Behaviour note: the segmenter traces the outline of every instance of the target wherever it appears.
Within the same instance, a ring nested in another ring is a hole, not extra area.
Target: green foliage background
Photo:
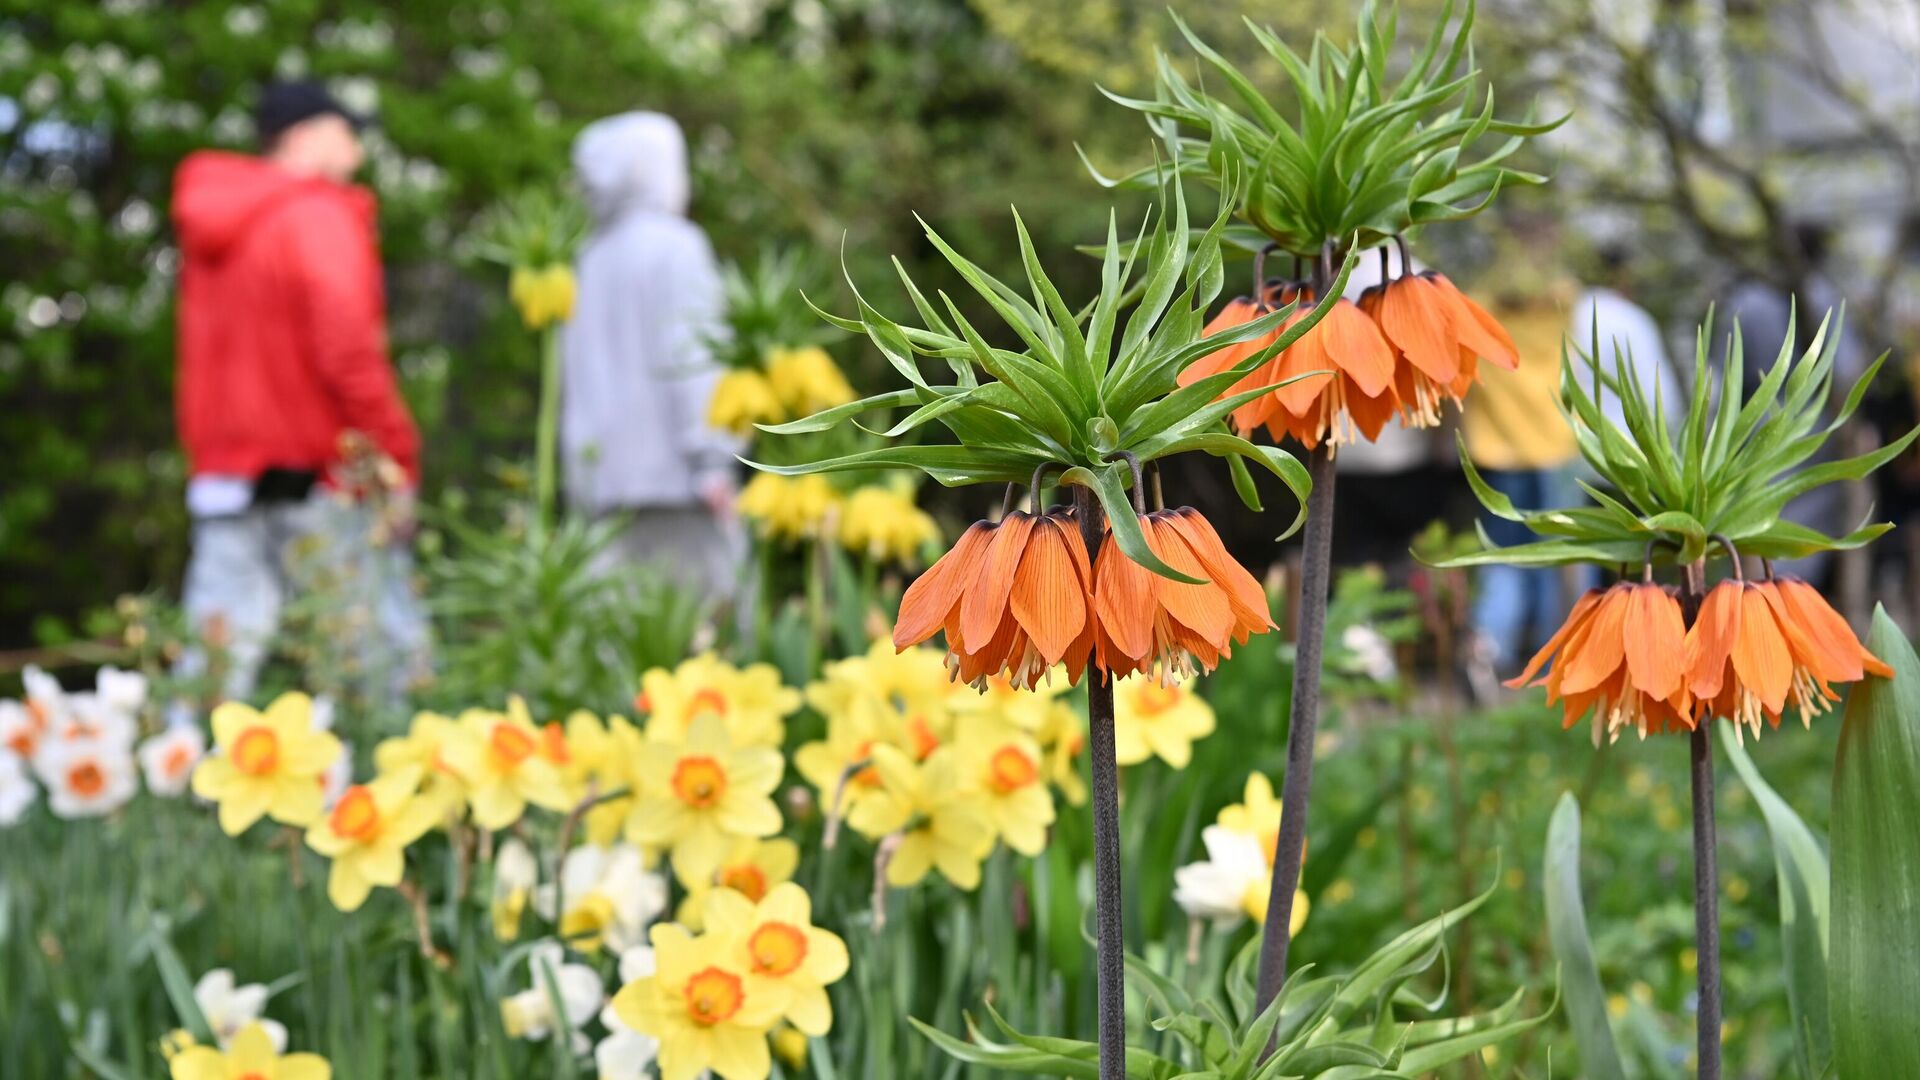
[[[710,5],[651,0],[556,0],[541,4],[316,2],[58,4],[5,0],[1,6],[0,245],[7,254],[0,312],[0,458],[8,462],[0,502],[0,646],[65,640],[81,613],[123,592],[177,583],[188,533],[179,497],[184,473],[171,422],[172,286],[178,262],[166,218],[172,168],[199,146],[245,147],[253,88],[276,73],[326,77],[356,105],[378,103],[367,179],[379,192],[396,364],[427,436],[429,489],[475,480],[497,461],[524,458],[533,430],[535,358],[487,273],[457,258],[458,239],[476,212],[520,186],[563,178],[571,136],[588,120],[631,107],[661,109],[682,119],[694,144],[697,216],[725,256],[748,257],[769,239],[810,244],[826,261],[845,239],[854,279],[880,287],[894,252],[918,275],[931,254],[911,215],[920,211],[987,266],[1012,265],[1005,206],[1021,205],[1043,250],[1057,251],[1100,231],[1104,201],[1078,173],[1071,143],[1106,161],[1138,158],[1147,146],[1137,119],[1101,100],[1090,77],[1127,89],[1147,75],[1149,48],[1170,26],[1161,9],[1090,3],[1065,11],[993,0],[906,4],[785,2]],[[1223,28],[1238,15],[1192,6],[1200,28]],[[1251,12],[1293,24],[1312,12]]]

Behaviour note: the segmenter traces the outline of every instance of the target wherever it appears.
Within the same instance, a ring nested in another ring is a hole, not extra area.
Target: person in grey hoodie
[[[721,285],[712,250],[703,231],[686,217],[690,186],[685,138],[677,122],[660,113],[631,112],[599,120],[582,129],[573,146],[574,170],[592,213],[593,229],[577,260],[577,308],[564,330],[561,436],[567,502],[575,511],[594,517],[623,516],[628,523],[607,557],[617,563],[650,563],[669,567],[677,580],[702,586],[710,597],[732,596],[744,547],[733,511],[737,441],[706,424],[708,402],[719,375],[709,353],[712,340],[723,330]]]

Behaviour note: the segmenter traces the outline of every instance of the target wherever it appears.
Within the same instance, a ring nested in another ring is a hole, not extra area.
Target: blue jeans
[[[1557,627],[1566,610],[1561,571],[1555,568],[1526,568],[1494,565],[1482,567],[1478,573],[1478,593],[1472,608],[1472,624],[1492,650],[1491,658],[1498,671],[1510,674],[1528,653],[1529,642],[1544,641]],[[1586,500],[1566,469],[1547,470],[1485,470],[1480,473],[1490,486],[1509,497],[1517,510],[1531,510],[1575,506]],[[1540,539],[1524,525],[1481,512],[1484,530],[1495,544],[1504,547]]]

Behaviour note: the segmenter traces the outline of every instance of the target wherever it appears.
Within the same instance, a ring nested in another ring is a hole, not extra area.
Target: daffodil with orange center
[[[1391,349],[1396,392],[1406,427],[1431,427],[1440,423],[1442,402],[1450,399],[1458,405],[1477,378],[1477,364],[1481,358],[1512,371],[1518,366],[1518,352],[1510,336],[1492,315],[1455,287],[1443,274],[1424,272],[1403,275],[1364,292],[1358,307],[1378,325]]]
[[[433,712],[423,711],[415,714],[406,735],[387,738],[375,746],[374,765],[379,773],[395,772],[410,767],[419,769],[423,778],[420,797],[439,810],[443,821],[463,807],[467,798],[466,783],[446,760],[444,750],[450,742],[459,738],[459,726],[452,718]]]
[[[1117,765],[1137,765],[1156,756],[1174,769],[1183,769],[1190,763],[1193,743],[1214,732],[1217,721],[1212,707],[1186,684],[1164,683],[1143,675],[1132,675],[1118,681],[1115,688],[1115,755]]]
[[[225,702],[213,711],[211,723],[217,749],[195,768],[191,786],[195,795],[218,803],[221,828],[230,836],[237,836],[264,815],[287,825],[306,826],[318,818],[324,807],[322,777],[341,755],[341,744],[335,736],[312,726],[313,702],[305,693],[287,693],[274,700],[262,713],[240,702]]]
[[[349,786],[325,818],[308,828],[305,841],[313,850],[331,860],[328,884],[328,898],[339,911],[349,912],[360,908],[374,886],[397,887],[405,870],[404,849],[434,827],[439,817],[436,804],[417,794],[422,774],[413,767],[382,775],[367,784]]]
[[[1709,589],[1687,638],[1684,657],[1687,682],[1701,716],[1723,717],[1734,723],[1737,733],[1760,736],[1763,721],[1777,729],[1786,707],[1796,707],[1806,725],[1836,699],[1831,683],[1857,680],[1868,673],[1887,677],[1892,670],[1862,647],[1846,623],[1812,588],[1792,579],[1761,584],[1730,579]]]
[[[1589,591],[1576,602],[1565,623],[1534,656],[1519,675],[1505,683],[1512,688],[1528,684],[1551,657],[1552,669],[1535,684],[1546,686],[1548,704],[1562,703],[1566,728],[1592,712],[1594,745],[1617,739],[1622,730],[1635,729],[1641,736],[1693,729],[1692,692],[1684,675],[1689,635],[1674,591],[1650,582],[1621,582],[1607,589]]]
[[[692,1080],[706,1069],[724,1080],[765,1080],[772,1069],[766,1034],[784,1012],[788,999],[776,993],[750,993],[749,973],[740,963],[736,942],[718,935],[694,936],[678,925],[658,924],[650,931],[656,964],[654,973],[622,986],[610,1004],[621,1023],[659,1041],[658,1063],[662,1080]]]
[[[853,828],[871,839],[898,838],[886,867],[886,882],[893,887],[911,887],[936,869],[956,887],[969,891],[979,885],[982,861],[992,852],[996,834],[993,821],[977,788],[965,774],[957,747],[942,747],[921,764],[896,747],[881,744],[874,749],[873,762],[882,780],[882,797],[862,802],[847,819]]]
[[[626,821],[626,837],[635,843],[669,850],[676,873],[694,880],[714,873],[738,839],[768,837],[780,831],[782,817],[772,797],[784,767],[780,751],[760,746],[739,746],[730,740],[725,723],[715,716],[702,716],[692,722],[684,743],[645,742],[634,768],[642,788]]]
[[[1101,667],[1115,676],[1146,671],[1162,682],[1175,682],[1200,670],[1212,671],[1233,646],[1273,627],[1265,593],[1257,580],[1228,553],[1210,523],[1197,510],[1183,508],[1142,515],[1139,524],[1153,553],[1170,567],[1203,583],[1194,585],[1158,575],[1129,559],[1115,542],[1103,543],[1095,570],[1096,649]]]
[[[785,737],[784,719],[802,707],[802,693],[783,685],[778,668],[764,662],[737,668],[708,653],[688,658],[671,671],[661,668],[649,670],[642,677],[641,703],[647,713],[646,733],[650,739],[671,742],[683,738],[692,722],[703,716],[713,716],[725,722],[730,737],[737,745],[779,747]]]
[[[906,649],[945,629],[949,668],[958,681],[983,688],[988,677],[1004,673],[1015,687],[1030,688],[1064,662],[1069,684],[1078,682],[1091,653],[1093,622],[1088,599],[1094,577],[1076,517],[1068,511],[1057,510],[1038,516],[1015,510],[997,524],[979,522],[969,528],[950,551],[911,584],[903,596],[894,634],[895,648]]]
[[[506,828],[521,818],[529,804],[555,811],[569,809],[573,801],[559,770],[541,754],[542,738],[540,730],[534,726],[524,701],[514,696],[506,714],[470,709],[460,716],[458,737],[449,740],[441,749],[441,758],[465,781],[474,822],[482,828],[492,830]]]
[[[676,866],[676,875],[687,892],[675,914],[682,924],[696,930],[703,928],[705,898],[716,889],[729,889],[756,903],[765,898],[772,889],[791,880],[797,868],[800,856],[799,847],[794,841],[783,837],[736,839],[717,867],[704,878],[689,878]]]
[[[800,886],[789,882],[776,886],[757,902],[731,889],[716,889],[706,900],[704,918],[707,934],[732,943],[734,965],[745,973],[747,997],[781,1000],[781,1016],[804,1034],[815,1037],[826,1035],[832,1026],[832,1010],[826,987],[842,978],[848,970],[848,951],[840,936],[812,925],[810,897]]]
[[[1031,736],[1007,725],[980,724],[962,733],[959,749],[968,767],[972,770],[988,816],[999,837],[1010,849],[1027,856],[1037,855],[1045,848],[1048,828],[1055,819],[1055,809],[1044,772],[1046,765],[1041,749]]]
[[[216,1047],[200,1045],[187,1046],[172,1056],[168,1063],[170,1080],[331,1080],[331,1066],[324,1058],[310,1053],[278,1054],[265,1028],[256,1023],[243,1028],[224,1052]]]

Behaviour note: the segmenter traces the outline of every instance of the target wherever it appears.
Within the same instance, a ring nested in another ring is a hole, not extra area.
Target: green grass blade
[[[1580,804],[1570,792],[1562,795],[1551,817],[1544,859],[1544,900],[1552,948],[1559,963],[1568,1019],[1581,1053],[1582,1075],[1592,1080],[1624,1080],[1625,1073],[1609,1020],[1605,992],[1601,983],[1585,920],[1579,873]]]
[[[1829,989],[1837,1076],[1920,1076],[1920,1027],[1912,1022],[1911,1005],[1920,998],[1920,912],[1920,836],[1906,811],[1920,798],[1920,661],[1904,633],[1881,608],[1876,610],[1868,646],[1895,670],[1892,679],[1869,677],[1851,690],[1839,742],[1833,789],[1832,943]]]

